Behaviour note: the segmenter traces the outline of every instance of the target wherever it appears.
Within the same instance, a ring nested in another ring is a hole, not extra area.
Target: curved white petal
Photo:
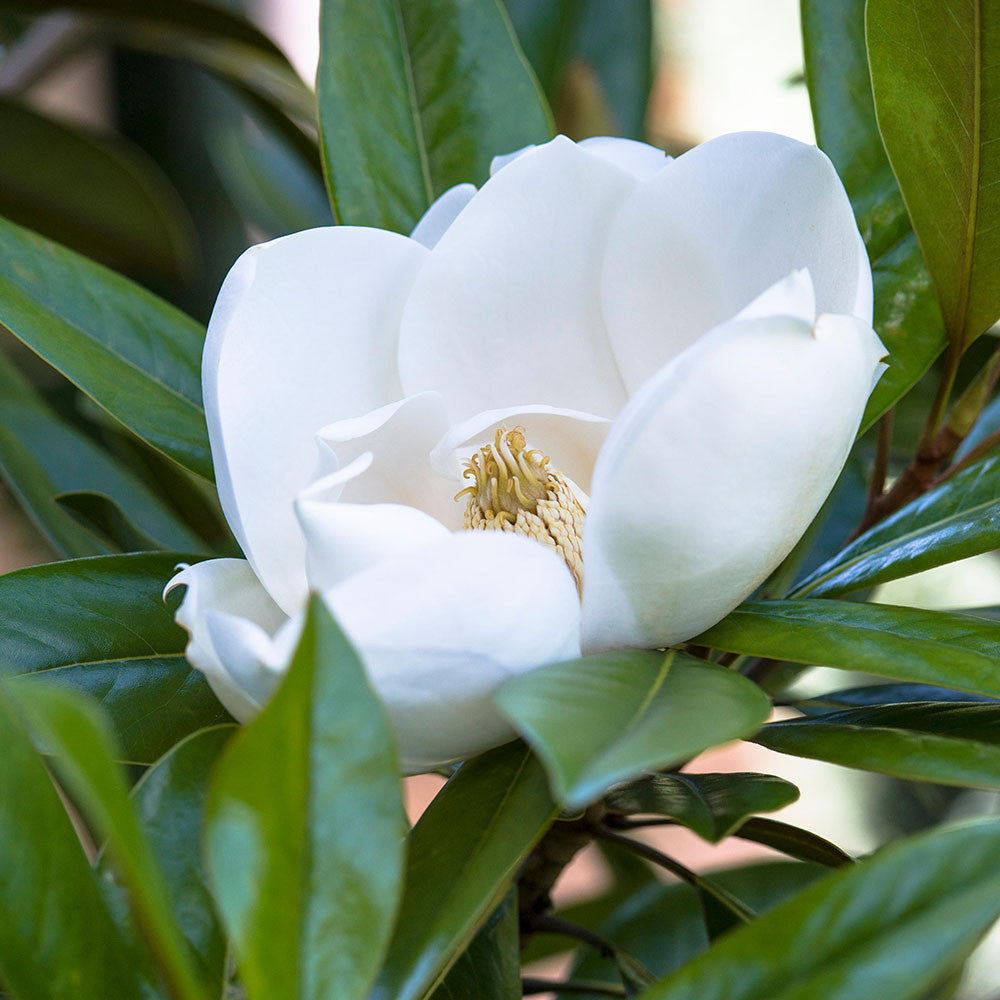
[[[400,313],[411,282],[428,251],[414,241],[390,232],[346,226],[306,231],[249,249],[233,266],[222,287],[210,321],[203,362],[203,384],[206,413],[220,497],[227,519],[256,573],[277,602],[291,612],[304,589],[304,546],[293,511],[293,498],[307,484],[316,465],[315,432],[325,424],[381,406],[401,395],[395,361]]]
[[[431,452],[448,428],[443,400],[438,393],[424,392],[388,405],[361,417],[337,422],[321,429],[316,437],[327,454],[319,469],[350,463],[366,452],[371,454],[370,468],[345,480],[339,499],[356,504],[392,503],[415,507],[454,528],[461,527],[461,510],[454,500],[455,492],[461,488],[458,460],[431,462]]]
[[[642,142],[616,137],[596,136],[581,140],[578,145],[585,150],[625,169],[638,179],[643,180],[658,172],[672,159],[662,149]]]
[[[512,163],[526,153],[537,148],[537,144],[530,144],[514,151],[504,154],[497,155],[492,158],[489,171],[491,177],[508,165]]]
[[[618,364],[630,392],[705,332],[736,315],[751,301],[792,270],[806,268],[812,277],[818,311],[857,316],[870,325],[872,316],[872,286],[868,258],[843,186],[827,157],[815,147],[770,133],[735,133],[704,143],[678,158],[637,187],[616,218],[610,234],[602,280],[602,307]]]
[[[525,153],[493,176],[476,195],[431,253],[415,281],[403,315],[399,359],[401,379],[407,395],[432,389],[443,393],[451,421],[458,423],[483,410],[515,406],[537,398],[555,406],[612,417],[624,403],[625,392],[609,346],[599,307],[599,277],[607,233],[616,212],[636,183],[632,174],[587,152],[563,137]]]
[[[573,657],[579,652],[579,603],[574,581],[562,560],[539,543],[509,534],[490,532],[460,532],[417,552],[380,562],[324,594],[324,598],[362,657],[375,688],[386,703],[395,726],[404,766],[412,772],[470,756],[514,737],[508,723],[492,705],[491,694],[506,678],[543,664]]]
[[[616,422],[598,460],[584,532],[583,646],[589,651],[624,646],[658,647],[689,639],[717,621],[753,591],[786,556],[819,509],[834,484],[852,444],[884,349],[872,329],[855,317],[823,315],[814,327],[789,316],[732,321],[706,335],[645,384]]]
[[[449,537],[449,531],[438,521],[414,507],[388,503],[357,504],[320,499],[312,488],[295,504],[306,542],[307,573],[310,589],[319,591],[328,589],[383,559],[413,551]]]
[[[180,586],[187,587],[175,619],[189,634],[186,656],[190,663],[204,674],[216,695],[229,712],[240,721],[247,721],[256,714],[277,683],[291,650],[271,640],[287,619],[260,584],[247,561],[236,559],[215,559],[183,567],[166,586],[165,594]]]
[[[443,474],[449,474],[454,468],[457,459],[466,458],[484,444],[492,443],[496,428],[523,426],[530,447],[540,449],[550,458],[552,466],[586,490],[589,486],[594,464],[611,425],[610,419],[567,409],[561,409],[541,404],[536,404],[485,411],[477,414],[449,429],[436,445],[431,455],[432,461]]]
[[[451,187],[436,199],[420,219],[411,234],[411,238],[429,249],[433,248],[447,229],[476,193],[476,186],[470,183],[463,183]]]

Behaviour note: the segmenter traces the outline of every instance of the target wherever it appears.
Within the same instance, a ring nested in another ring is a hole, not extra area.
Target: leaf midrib
[[[409,102],[424,191],[428,206],[435,200],[427,144],[410,51],[409,40],[402,8],[401,0],[393,0],[393,6],[400,42],[401,55],[405,80],[409,97]]]

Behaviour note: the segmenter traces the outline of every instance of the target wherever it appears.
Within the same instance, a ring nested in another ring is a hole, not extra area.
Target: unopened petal
[[[420,219],[411,234],[411,238],[429,249],[433,248],[475,194],[477,189],[472,183],[462,183],[450,188],[437,198]]]
[[[732,321],[705,336],[644,385],[613,427],[597,464],[583,540],[584,567],[583,630],[585,650],[623,646],[660,647],[688,639],[717,621],[751,593],[786,556],[820,508],[835,483],[851,447],[884,350],[873,330],[855,317],[825,315],[813,327],[795,318],[779,317]]]
[[[733,317],[773,284],[796,269],[808,269],[814,287],[817,311],[851,315],[872,323],[872,287],[869,263],[846,193],[830,161],[819,149],[776,134],[747,132],[723,136],[700,145],[671,162],[636,188],[616,218],[609,240],[602,282],[602,303],[609,334],[622,375],[630,393],[702,334]]]
[[[660,171],[671,159],[662,149],[639,141],[616,137],[596,136],[581,140],[578,145],[590,153],[600,157],[625,169],[638,179],[645,179]]]

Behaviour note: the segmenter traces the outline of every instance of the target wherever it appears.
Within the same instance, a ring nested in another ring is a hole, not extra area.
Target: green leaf
[[[1000,671],[996,670],[1000,653],[1000,623],[969,615],[856,602],[806,599],[802,600],[749,602],[737,608],[728,617],[696,639],[698,643],[730,652],[785,661],[839,668],[936,685],[1000,699]]]
[[[329,192],[340,223],[371,226],[408,233],[435,198],[459,182],[481,183],[487,178],[491,157],[549,139],[551,128],[546,106],[497,0],[371,0],[363,5],[348,0],[323,0],[321,12],[321,52],[317,79],[321,143]]]
[[[78,255],[13,224],[0,219],[0,323],[141,439],[204,479],[212,479],[212,466],[201,400],[200,365],[204,331],[195,321],[132,282]]]
[[[869,530],[798,584],[790,597],[834,597],[995,549],[1000,545],[1000,456],[972,466],[919,497]]]
[[[59,123],[7,98],[0,98],[0,132],[5,138],[0,150],[0,215],[35,230],[115,269],[127,271],[137,278],[177,279],[191,268],[195,254],[193,224],[179,196],[153,161],[126,142],[74,125]]]
[[[593,73],[610,116],[610,133],[642,140],[646,107],[652,82],[652,13],[650,0],[622,0],[612,5],[596,0],[507,0],[505,5],[519,40],[551,104],[558,111],[571,71],[582,68]],[[577,140],[584,135],[570,135]]]
[[[780,752],[904,778],[964,787],[1000,788],[1000,706],[993,704],[947,703],[912,703],[862,708],[770,724],[755,735],[753,741]]]
[[[250,998],[361,998],[366,995],[388,942],[401,888],[405,823],[390,725],[381,705],[370,689],[359,659],[320,599],[314,597],[291,667],[274,697],[257,718],[234,737],[217,770],[210,790],[205,835],[206,862],[218,906],[232,937],[241,977]]]
[[[764,845],[799,860],[831,867],[840,867],[853,863],[854,859],[834,844],[811,832],[786,823],[767,818],[755,817],[746,821],[733,834],[739,838]]]
[[[75,491],[55,495],[55,502],[109,550],[121,552],[138,552],[153,551],[165,548],[135,526],[112,499],[103,493],[84,491]]]
[[[200,728],[230,720],[201,675],[184,660],[185,633],[176,625],[161,595],[179,557],[167,554],[94,557],[29,568],[0,577],[0,678],[26,675],[18,684],[36,684],[36,678],[85,692],[100,700],[108,712],[126,760],[150,764],[183,737]]]
[[[994,699],[930,685],[918,684],[873,684],[830,692],[801,701],[794,702],[792,707],[806,715],[819,715],[856,707],[917,702],[982,702],[993,703]]]
[[[430,1000],[521,1000],[521,983],[519,953],[519,924],[516,893],[512,891],[484,924],[432,995]]]
[[[179,929],[163,875],[128,797],[125,776],[115,761],[117,754],[99,709],[92,701],[73,692],[45,686],[21,687],[16,690],[15,704],[35,738],[54,759],[55,770],[91,828],[106,845],[108,855],[127,890],[136,924],[175,1000],[203,1000],[207,998]]]
[[[0,752],[4,761],[0,773],[0,931],[0,979],[21,1000],[49,1000],[56,997],[87,997],[144,996],[136,971],[136,958],[114,923],[78,837],[43,764],[11,710],[6,697],[0,695]]]
[[[167,888],[181,932],[191,947],[202,978],[212,996],[221,995],[226,973],[227,940],[215,912],[202,859],[200,839],[211,769],[236,729],[232,724],[200,730],[180,742],[146,772],[131,792],[140,823],[166,877]]]
[[[696,893],[687,885],[652,883],[623,902],[598,928],[602,935],[640,960],[657,978],[667,975],[704,950],[709,944]],[[823,874],[823,869],[812,865],[775,861],[713,872],[713,879],[730,892],[749,903],[756,912],[763,913],[800,891]],[[582,952],[571,973],[572,979],[612,981],[615,974],[614,964],[589,950]],[[600,1000],[595,996],[583,994],[584,1000]],[[571,1000],[570,995],[562,995],[559,1000]]]
[[[388,956],[369,1000],[419,1000],[430,993],[472,939],[480,920],[492,910],[508,890],[522,862],[558,812],[549,793],[543,769],[523,744],[512,744],[487,753],[462,765],[425,811],[411,833],[404,896]]]
[[[0,353],[0,476],[16,495],[24,509],[59,551],[70,556],[95,555],[108,550],[106,545],[68,515],[56,502],[58,495],[73,492],[90,492],[108,494],[140,531],[157,539],[158,547],[195,552],[204,549],[204,543],[137,476],[81,432],[64,422],[41,398],[25,378]]]
[[[989,820],[945,828],[895,844],[858,865],[833,873],[762,917],[720,941],[645,994],[643,1000],[799,1000],[821,997],[825,1000],[916,1000],[970,951],[1000,913],[1000,874],[995,863],[1000,844],[1000,821]]]
[[[875,327],[890,353],[890,367],[877,384],[867,406],[861,429],[867,428],[915,384],[946,345],[943,323],[924,262],[882,143],[875,115],[865,40],[865,0],[802,0],[801,8],[806,77],[818,145],[830,156],[846,187],[871,259],[875,292]]]
[[[666,654],[641,651],[611,652],[544,667],[509,680],[495,697],[498,705],[537,752],[547,767],[555,796],[570,807],[578,807],[595,800],[613,786],[646,771],[660,769],[693,757],[705,749],[752,733],[767,716],[771,705],[759,688],[737,673],[673,650]]]
[[[610,810],[627,814],[654,814],[668,817],[689,828],[709,842],[717,843],[737,829],[746,818],[760,812],[775,812],[799,798],[799,791],[792,783],[770,775],[745,773],[691,774],[693,773],[648,775],[631,784],[612,791],[604,801]]]
[[[867,36],[872,82],[879,127],[936,290],[948,334],[958,343],[967,343],[984,332],[1000,317],[1000,160],[995,143],[1000,139],[1000,118],[995,111],[1000,94],[1000,25],[984,0],[944,0],[935,4],[915,4],[907,0],[869,0],[867,7]]]

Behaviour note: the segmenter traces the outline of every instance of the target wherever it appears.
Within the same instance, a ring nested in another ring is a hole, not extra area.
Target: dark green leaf
[[[126,271],[138,278],[177,278],[191,268],[195,252],[192,222],[180,198],[152,160],[120,140],[49,119],[5,97],[0,100],[0,133],[5,137],[0,149],[0,215],[37,231],[111,267]]]
[[[123,552],[138,552],[152,551],[165,548],[136,527],[111,498],[102,493],[83,491],[56,494],[55,502],[109,550]]]
[[[196,552],[204,547],[200,539],[135,475],[85,435],[62,420],[0,352],[0,474],[42,531],[62,553],[72,556],[94,555],[106,551],[108,547],[56,505],[57,494],[86,491],[108,494],[142,533],[157,539],[157,547]]]
[[[218,768],[209,795],[205,836],[206,862],[217,903],[232,937],[241,976],[250,998],[361,998],[367,994],[387,944],[400,893],[405,825],[391,731],[384,710],[370,689],[359,660],[321,600],[315,597],[289,671],[274,697],[259,716],[233,739]]]
[[[1000,547],[1000,461],[999,457],[976,464],[924,494],[866,532],[836,556],[812,573],[796,587],[791,597],[832,597],[912,574]]]
[[[728,617],[695,640],[704,645],[736,653],[793,662],[834,667],[942,686],[1000,699],[1000,623],[968,615],[873,604],[829,600],[751,601],[737,608]]]
[[[992,702],[996,700],[926,684],[875,684],[835,691],[793,703],[796,709],[806,715],[827,714],[849,708],[916,702]]]
[[[512,891],[476,934],[472,941],[431,996],[431,1000],[521,1000],[521,985],[519,951],[519,926],[516,893]]]
[[[652,81],[652,14],[650,0],[621,0],[613,5],[597,0],[506,0],[506,7],[520,42],[551,104],[558,110],[572,69],[584,68],[593,74],[610,117],[610,131],[602,132],[643,139],[646,106]],[[584,135],[572,135],[576,140]]]
[[[604,800],[609,809],[627,814],[641,813],[666,816],[691,829],[705,840],[716,843],[728,836],[748,817],[761,812],[775,812],[799,798],[799,790],[792,783],[770,775],[745,773],[694,774],[693,773],[648,775],[631,784],[612,791]]]
[[[708,941],[696,893],[687,885],[653,883],[647,886],[627,900],[598,927],[600,933],[641,960],[658,977],[665,976],[706,948]],[[779,861],[754,864],[744,867],[713,872],[715,882],[751,905],[756,912],[763,913],[815,881],[824,871],[817,866]],[[571,972],[574,979],[614,981],[615,971],[613,963],[590,951],[584,951]],[[584,1000],[599,1000],[589,994],[583,994]],[[576,1000],[565,994],[559,1000]]]
[[[321,18],[321,54],[317,79],[322,147],[328,185],[338,220],[346,224],[373,226],[408,233],[432,201],[446,189],[460,182],[483,182],[492,157],[549,138],[551,130],[546,106],[497,0],[372,0],[361,5],[350,0],[323,0]]]
[[[967,343],[984,332],[1000,317],[1000,159],[996,144],[1000,137],[1000,118],[995,111],[1000,94],[1000,25],[990,4],[980,0],[944,0],[935,4],[915,4],[908,0],[869,0],[867,7],[867,37],[878,125],[932,277],[948,334],[958,342]]]
[[[865,0],[802,0],[801,6],[806,75],[818,145],[831,157],[848,191],[871,259],[875,289],[875,327],[890,353],[890,365],[869,400],[861,428],[866,428],[915,384],[946,345],[943,324],[928,275],[879,134],[872,95],[865,39]]]
[[[225,725],[201,730],[184,739],[146,772],[133,790],[132,796],[143,830],[155,853],[166,877],[167,887],[181,931],[192,949],[204,981],[213,997],[221,995],[226,969],[227,941],[215,913],[202,860],[200,839],[209,777],[215,761],[235,731],[235,726]]]
[[[212,479],[212,466],[201,400],[200,363],[204,332],[198,324],[170,305],[126,279],[66,249],[6,221],[0,220],[0,322],[37,354],[72,381],[105,410],[152,446],[203,478]]]
[[[970,951],[1000,913],[1000,874],[995,863],[1000,844],[1000,822],[992,820],[945,828],[896,844],[860,864],[833,873],[748,926],[720,941],[645,994],[644,1000],[838,1000],[916,1000]]]
[[[432,990],[470,941],[480,920],[492,910],[508,890],[520,865],[556,814],[541,765],[522,744],[512,744],[490,752],[462,765],[423,814],[411,834],[404,897],[388,956],[370,1000],[420,1000]]]
[[[57,774],[92,829],[103,842],[117,872],[127,889],[136,924],[174,998],[181,1000],[208,1000],[180,931],[163,875],[128,797],[125,776],[114,760],[118,756],[98,707],[90,700],[74,692],[39,685],[31,688],[21,686],[16,691],[16,708],[27,720],[32,735],[53,758]]]
[[[840,867],[853,863],[853,858],[835,845],[811,832],[780,821],[756,817],[748,820],[733,834],[739,838],[764,845],[799,860],[831,867]]]
[[[100,700],[110,716],[126,760],[150,764],[183,737],[194,731],[229,719],[199,672],[193,670],[184,659],[185,634],[175,623],[160,595],[179,557],[165,554],[96,557],[35,567],[0,576],[0,677],[31,675],[18,683],[33,684],[35,677],[89,693]]]
[[[753,737],[754,742],[780,752],[910,779],[967,787],[1000,788],[1000,706],[995,704],[945,703],[914,703],[861,708],[814,717],[769,724]]]
[[[678,763],[715,745],[747,735],[766,718],[771,705],[758,687],[738,674],[677,651],[662,653],[627,651],[599,655],[544,667],[508,681],[496,696],[497,703],[544,760],[557,798],[574,808],[595,800],[612,786],[646,772]]]
[[[117,930],[71,822],[41,760],[9,708],[6,697],[0,696],[0,752],[4,761],[0,773],[0,937],[0,977],[20,1000],[50,1000],[57,997],[139,997],[143,995],[136,971],[136,957]]]

